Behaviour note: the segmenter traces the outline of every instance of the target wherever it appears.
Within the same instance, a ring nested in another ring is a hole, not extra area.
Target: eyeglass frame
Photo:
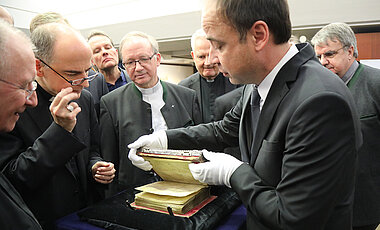
[[[322,55],[323,55],[325,59],[329,59],[334,58],[336,54],[338,54],[339,51],[349,46],[342,46],[342,47],[334,51],[335,50],[331,50],[319,55],[316,55],[316,56],[320,61],[322,57]]]
[[[34,80],[28,83],[26,87],[25,88],[18,85],[14,83],[6,81],[7,80],[0,79],[0,81],[8,84],[13,86],[26,92],[27,92],[26,99],[27,100],[31,99],[30,98],[36,90],[37,88],[37,82]],[[30,83],[32,84],[32,88],[31,90],[26,88],[27,87],[28,87]]]
[[[62,78],[70,84],[70,85],[75,86],[81,85],[86,80],[90,82],[91,81],[95,79],[99,74],[99,71],[98,73],[92,65],[89,70],[88,70],[85,72],[90,71],[91,68],[95,73],[93,75],[78,79],[74,80],[69,80],[67,79],[57,71],[54,69],[41,59],[40,58],[36,58],[39,60],[45,65]],[[79,82],[80,83],[75,83],[75,82]]]
[[[139,59],[138,60],[130,61],[125,63],[125,62],[122,63],[125,68],[130,69],[135,69],[136,67],[136,63],[138,62],[141,66],[145,66],[150,60],[151,62],[151,60],[154,56],[158,54],[157,52],[154,52],[151,57]],[[132,65],[133,62],[133,66],[129,66],[128,68],[128,65]],[[143,63],[140,62],[143,61]],[[145,62],[147,63],[144,63]]]

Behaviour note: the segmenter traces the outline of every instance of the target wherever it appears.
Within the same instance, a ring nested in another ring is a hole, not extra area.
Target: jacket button
[[[153,133],[155,131],[153,130],[155,129],[151,128],[149,129],[150,133]]]

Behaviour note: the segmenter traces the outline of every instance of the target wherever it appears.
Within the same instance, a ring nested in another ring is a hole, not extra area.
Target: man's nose
[[[210,64],[211,65],[219,65],[220,63],[220,62],[216,53],[216,51],[211,45],[210,47],[209,54],[206,58],[206,61],[205,62]]]
[[[32,95],[27,99],[26,100],[25,104],[28,106],[33,107],[37,106],[38,102],[38,100],[37,95],[35,90]]]
[[[320,60],[321,64],[324,66],[326,66],[329,62],[327,58],[323,55],[321,55]]]

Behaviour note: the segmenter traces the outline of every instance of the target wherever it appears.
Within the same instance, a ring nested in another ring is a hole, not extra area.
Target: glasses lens
[[[30,90],[26,90],[27,94],[26,99],[29,100],[31,96],[32,96],[34,92],[37,88],[37,83],[36,81],[32,81],[31,83],[32,85],[32,89]]]

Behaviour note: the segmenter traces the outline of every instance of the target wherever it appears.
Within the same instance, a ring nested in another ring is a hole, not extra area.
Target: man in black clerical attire
[[[35,61],[31,43],[24,33],[13,28],[7,21],[0,19],[0,52],[2,56],[8,62],[0,61],[0,133],[11,131],[14,127],[20,113],[24,111],[26,107],[33,107],[37,105],[37,97],[35,93],[36,85],[34,80],[36,72],[35,67]],[[1,229],[7,230],[10,229],[42,229],[37,220],[27,206],[19,194],[3,173],[0,173],[0,200],[1,208],[0,223]],[[2,148],[0,148],[0,163],[2,166],[6,159],[6,155]]]
[[[203,30],[199,29],[192,35],[191,42],[192,50],[191,54],[198,72],[188,77],[178,84],[194,90],[197,92],[197,96],[200,103],[200,108],[202,115],[202,121],[205,123],[216,120],[214,111],[215,105],[215,99],[220,96],[237,88],[239,86],[231,84],[228,78],[224,77],[222,73],[219,73],[219,66],[210,62],[209,55],[210,45]]]

